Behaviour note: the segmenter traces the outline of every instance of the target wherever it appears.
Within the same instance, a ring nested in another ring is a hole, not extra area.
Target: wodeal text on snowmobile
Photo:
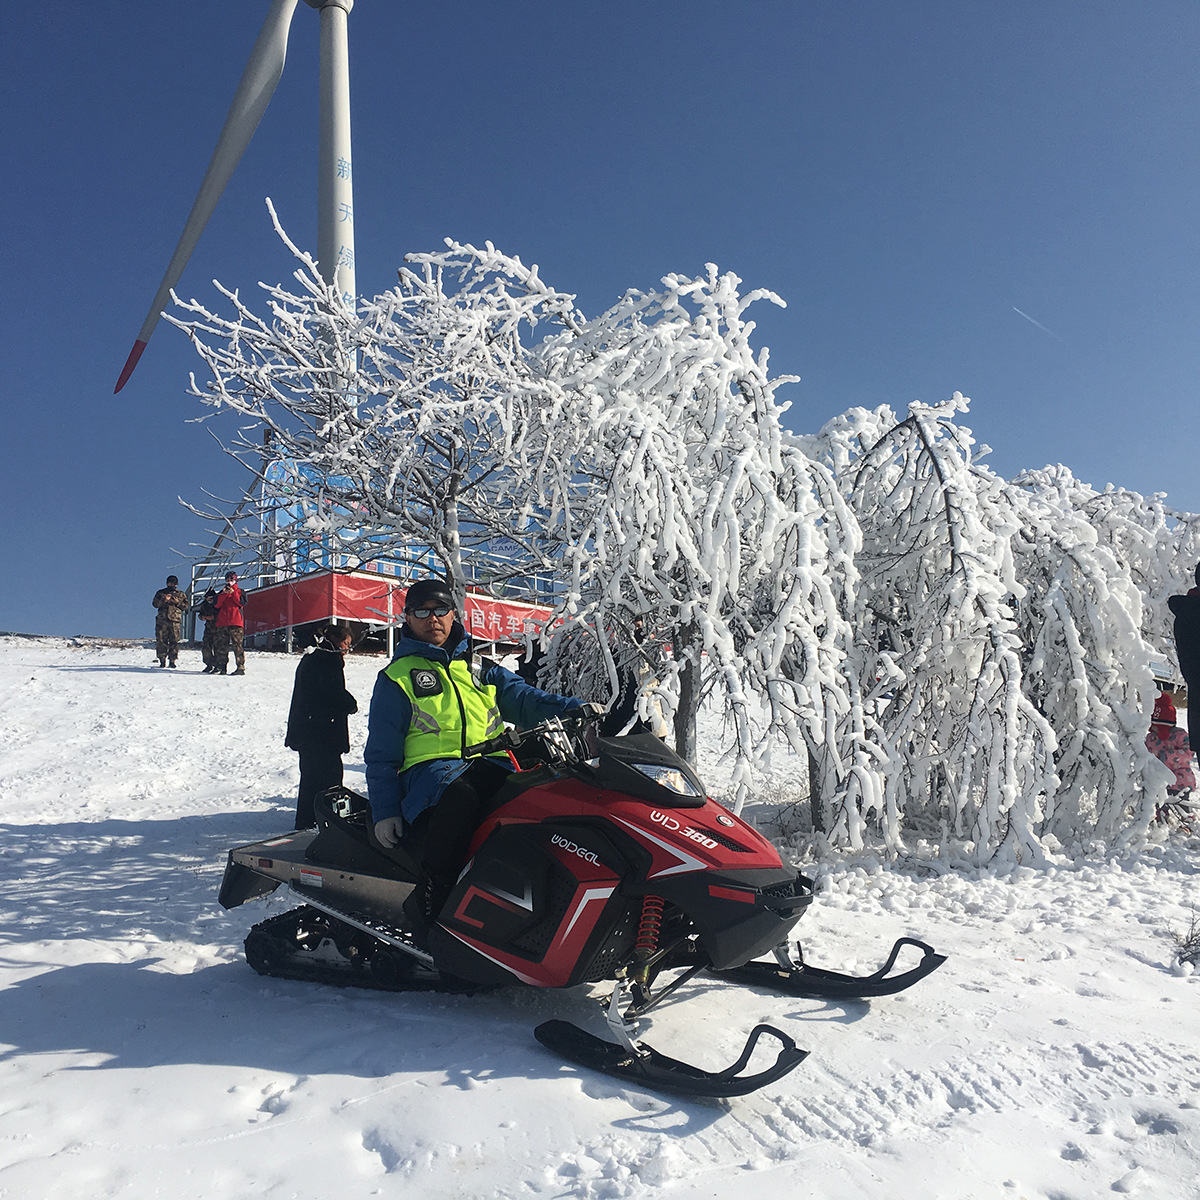
[[[587,718],[555,718],[528,732],[507,731],[467,752],[475,755],[507,748],[523,766],[503,784],[498,807],[476,833],[465,868],[421,950],[406,929],[402,906],[416,878],[416,865],[406,850],[388,850],[374,839],[367,800],[346,788],[332,789],[317,799],[318,826],[230,850],[219,901],[228,909],[285,885],[304,905],[255,925],[245,940],[246,959],[261,974],[394,990],[471,990],[513,984],[555,989],[608,980],[616,982],[606,1005],[610,1042],[560,1019],[539,1025],[534,1034],[542,1044],[576,1063],[655,1089],[714,1098],[746,1094],[787,1074],[808,1055],[787,1034],[769,1025],[755,1026],[738,1061],[724,1071],[710,1072],[665,1056],[636,1039],[638,1020],[700,972],[724,980],[806,998],[852,999],[888,995],[909,987],[945,961],[931,947],[911,938],[899,938],[883,967],[867,977],[853,977],[808,966],[788,944],[789,933],[813,898],[813,881],[782,863],[772,843],[710,798],[691,767],[651,734],[598,738]],[[780,1043],[774,1064],[743,1074],[763,1036]],[[915,966],[891,973],[905,947],[921,954]]]

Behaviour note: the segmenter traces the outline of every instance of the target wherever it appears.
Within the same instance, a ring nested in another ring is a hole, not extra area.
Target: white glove
[[[402,827],[402,821],[400,817],[389,817],[376,822],[374,826],[375,837],[381,843],[390,848],[394,848],[399,844]]]

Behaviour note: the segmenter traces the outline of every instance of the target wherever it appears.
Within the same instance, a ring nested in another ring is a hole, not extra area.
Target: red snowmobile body
[[[612,977],[617,964],[632,961],[639,947],[646,958],[660,950],[663,920],[679,922],[684,913],[712,967],[718,970],[738,966],[783,942],[813,896],[809,881],[783,865],[773,845],[705,795],[674,794],[644,778],[614,779],[632,772],[631,760],[680,772],[677,759],[649,734],[606,743],[585,776],[565,776],[548,768],[513,775],[513,795],[476,834],[470,866],[448,902],[429,946],[439,967],[455,975],[487,983],[521,982],[540,987],[563,987]],[[640,787],[644,796],[630,795],[629,787]]]

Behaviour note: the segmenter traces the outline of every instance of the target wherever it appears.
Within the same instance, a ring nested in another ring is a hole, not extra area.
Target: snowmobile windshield
[[[700,780],[689,764],[651,734],[638,734],[624,737],[597,739],[598,757],[597,782],[606,787],[663,807],[683,808],[704,807],[707,796]]]

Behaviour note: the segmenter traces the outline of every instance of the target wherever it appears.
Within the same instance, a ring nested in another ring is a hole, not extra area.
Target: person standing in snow
[[[1200,696],[1200,619],[1200,563],[1194,570],[1195,585],[1184,595],[1173,595],[1168,598],[1168,605],[1174,616],[1174,633],[1180,670],[1184,678],[1191,701],[1188,705],[1188,737],[1190,746],[1195,748],[1197,731],[1193,728],[1192,716],[1197,708],[1197,700]]]
[[[189,605],[188,595],[178,588],[178,578],[174,575],[168,575],[166,585],[153,595],[152,604],[156,610],[155,631],[157,666],[176,668],[179,648],[180,622]]]
[[[217,594],[214,588],[209,587],[206,591],[199,608],[197,615],[205,624],[201,647],[202,657],[204,664],[204,674],[216,673],[216,621],[217,617],[216,598]]]
[[[385,847],[396,847],[402,834],[419,848],[420,875],[404,908],[418,942],[423,942],[452,889],[476,828],[486,816],[513,765],[505,753],[465,758],[465,750],[501,732],[505,719],[526,729],[552,716],[602,711],[577,699],[540,690],[498,664],[474,662],[471,641],[458,617],[455,600],[441,579],[415,581],[406,594],[403,626],[393,661],[378,675],[371,701],[364,758],[375,837]]]
[[[243,618],[244,596],[237,582],[236,572],[230,571],[226,573],[224,589],[216,596],[215,605],[217,611],[215,644],[214,673],[227,675],[229,652],[233,651],[236,667],[234,675],[245,675],[244,636],[244,622]]]
[[[299,753],[300,778],[295,821],[295,829],[305,829],[315,825],[314,802],[317,795],[330,788],[340,786],[343,780],[342,755],[349,750],[348,716],[358,711],[356,699],[345,687],[344,656],[353,638],[349,628],[332,623],[324,631],[315,648],[302,657],[297,667],[284,744]]]
[[[1193,792],[1197,785],[1191,765],[1192,758],[1189,739],[1177,725],[1177,712],[1168,690],[1162,689],[1157,697],[1153,711],[1150,730],[1146,739],[1146,747],[1174,773],[1174,779],[1167,789],[1169,795]]]

